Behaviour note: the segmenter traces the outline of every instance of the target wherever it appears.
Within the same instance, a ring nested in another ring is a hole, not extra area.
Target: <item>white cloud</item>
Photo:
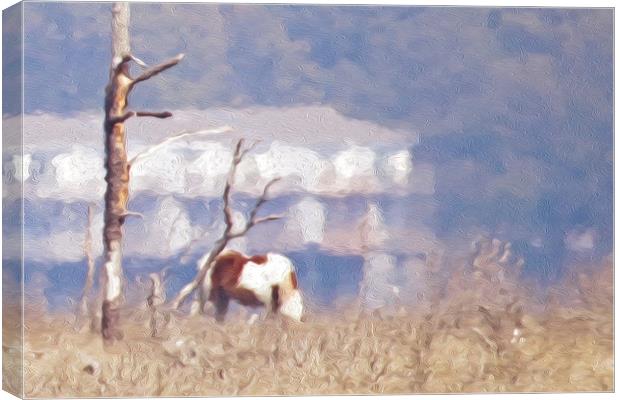
[[[32,184],[35,188],[37,196],[44,198],[60,198],[67,201],[78,200],[96,201],[101,199],[105,192],[105,172],[101,155],[94,149],[80,145],[74,144],[69,152],[56,155],[51,161],[51,169],[42,174],[39,181]]]
[[[193,232],[191,223],[189,217],[182,207],[177,201],[170,198],[165,198],[162,202],[155,221],[156,226],[152,225],[148,228],[157,233],[165,232],[165,242],[168,248],[166,252],[173,254],[187,246],[193,237]]]
[[[418,190],[405,187],[408,180],[416,180],[408,149],[418,137],[408,132],[387,129],[373,123],[346,118],[329,107],[308,106],[291,108],[256,107],[241,109],[184,110],[175,112],[175,117],[170,120],[133,119],[128,125],[129,158],[176,132],[225,125],[232,125],[235,132],[188,141],[179,140],[142,159],[131,167],[130,191],[132,198],[142,191],[160,196],[153,211],[135,210],[145,213],[144,219],[130,218],[125,226],[125,254],[169,257],[184,249],[191,240],[206,233],[193,224],[185,208],[185,201],[191,198],[221,196],[231,162],[234,143],[240,137],[246,138],[248,143],[258,139],[263,139],[238,167],[234,191],[258,195],[268,180],[278,177],[284,178],[272,188],[272,195],[294,192],[305,194],[303,200],[291,208],[285,231],[295,237],[295,246],[305,243],[323,243],[327,234],[325,206],[314,195],[341,196],[353,193],[369,194],[395,190]],[[33,114],[25,116],[25,146],[28,150],[28,170],[31,177],[25,186],[26,197],[32,200],[39,198],[68,202],[85,201],[101,203],[105,192],[105,176],[102,134],[92,134],[102,130],[100,113],[80,113],[67,119],[54,114]],[[83,230],[72,231],[66,227],[76,225],[68,220],[66,226],[57,225],[44,241],[32,241],[33,256],[40,256],[59,261],[83,260]],[[94,252],[97,256],[102,253],[101,234],[103,215],[99,212],[92,227]],[[248,241],[244,238],[231,244],[244,252]],[[235,225],[243,223],[244,216],[236,212]],[[223,227],[217,224],[208,230],[215,231]]]
[[[193,226],[183,204],[171,196],[160,199],[155,210],[146,214],[143,219],[135,220],[127,226],[126,232],[125,253],[129,254],[154,256],[164,258],[172,256],[185,249],[192,240],[202,235],[200,227]]]
[[[32,156],[29,154],[24,154],[23,157],[19,155],[14,155],[12,161],[13,166],[15,173],[15,178],[21,182],[27,181],[30,176],[30,167],[32,160]]]
[[[85,260],[84,245],[85,232],[82,230],[64,230],[62,231],[53,231],[44,237],[24,235],[24,254],[27,259],[33,261],[60,262],[73,262]],[[100,237],[101,232],[95,238]]]
[[[411,153],[407,150],[402,150],[387,156],[383,161],[382,170],[387,176],[391,178],[394,183],[398,185],[405,186],[409,181],[409,176],[412,171]]]
[[[321,153],[333,152],[357,145],[369,147],[381,143],[396,150],[419,143],[416,131],[389,128],[373,122],[350,118],[325,105],[308,105],[306,106],[284,107],[257,106],[237,108],[225,107],[202,109],[189,108],[172,111],[173,117],[165,120],[142,118],[130,118],[127,123],[128,149],[131,156],[141,148],[156,143],[173,134],[184,130],[191,131],[226,125],[234,127],[234,133],[220,136],[216,138],[243,136],[250,141],[260,139],[266,144],[277,140],[290,145],[311,148]],[[57,153],[65,151],[69,144],[76,143],[103,152],[103,113],[98,110],[78,112],[70,117],[52,113],[36,113],[24,115],[23,129],[24,135],[24,151],[31,154],[37,152]],[[19,124],[19,117],[7,118],[7,123]]]
[[[298,245],[310,243],[322,243],[325,233],[326,215],[325,206],[319,201],[311,197],[305,197],[299,202],[291,207],[287,213],[288,219],[286,225],[285,235],[290,238],[289,242],[297,243]]]
[[[131,168],[130,187],[133,193],[143,190],[151,190],[157,193],[184,193],[186,186],[185,180],[187,165],[185,158],[181,152],[182,144],[177,143],[158,151],[151,156],[138,162]]]
[[[346,179],[350,179],[354,177],[369,176],[376,176],[374,166],[376,156],[372,150],[356,146],[340,152],[333,158],[333,163],[336,168],[338,176]]]
[[[389,129],[370,122],[350,119],[326,106],[305,106],[301,107],[256,107],[237,109],[179,110],[171,120],[130,119],[128,125],[129,158],[176,132],[228,125],[233,126],[234,132],[172,143],[131,166],[130,192],[150,191],[161,194],[177,194],[185,197],[220,196],[231,161],[233,145],[237,138],[244,137],[250,143],[255,140],[262,141],[237,169],[236,190],[258,194],[266,182],[280,176],[284,180],[273,188],[274,192],[300,191],[317,194],[340,195],[354,192],[375,193],[394,187],[405,188],[412,172],[409,152],[403,148],[417,142],[417,134]],[[67,118],[53,114],[31,114],[24,117],[24,145],[29,155],[52,165],[32,165],[39,175],[25,195],[66,200],[100,200],[105,192],[102,135],[92,134],[102,130],[100,113],[83,113]]]
[[[4,188],[2,195],[6,202],[18,199],[21,196],[22,188],[21,184],[26,181],[31,177],[31,166],[33,166],[32,154],[23,154],[23,158],[21,154],[11,154],[5,150],[4,155],[3,170]]]
[[[283,180],[272,188],[274,193],[297,191],[319,194],[340,195],[351,193],[378,193],[392,188],[405,187],[411,173],[411,161],[406,149],[380,156],[371,148],[352,144],[340,151],[324,155],[309,147],[294,145],[275,140],[267,148],[264,143],[247,156],[238,169],[235,190],[258,194],[266,182],[279,176]],[[220,196],[232,161],[232,147],[234,142],[226,137],[219,140],[176,142],[160,149],[147,158],[140,159],[131,169],[130,188],[132,195],[145,190],[160,194],[177,194],[188,198],[200,196]],[[48,167],[40,167],[43,172],[37,181],[31,184],[37,197],[67,200],[100,200],[105,192],[103,157],[101,150],[81,144],[73,144],[69,150],[53,156]],[[135,145],[133,154],[143,150],[145,145]]]
[[[394,256],[385,253],[377,252],[373,252],[366,255],[364,267],[364,274],[361,292],[364,304],[367,308],[374,309],[393,304],[395,294],[393,290],[395,286],[393,280],[395,279],[396,259]]]
[[[103,112],[98,111],[81,112],[71,116],[65,116],[53,113],[42,113],[24,114],[23,119],[23,140],[24,152],[30,153],[41,152],[56,154],[64,151],[74,143],[96,149],[103,149]],[[8,118],[17,119],[22,116]]]
[[[279,177],[285,179],[287,183],[303,189],[307,191],[316,191],[320,189],[321,177],[328,166],[327,161],[322,158],[319,154],[306,148],[287,145],[275,140],[266,152],[255,155],[254,157],[259,174],[266,180],[273,179]]]
[[[565,243],[570,250],[577,252],[585,252],[590,251],[594,248],[595,244],[595,231],[592,229],[588,229],[582,232],[574,230],[568,233],[565,239]]]
[[[28,224],[24,237],[24,255],[28,260],[42,262],[76,262],[85,260],[85,244],[87,217],[84,209],[66,205],[57,215],[49,216],[56,219],[47,220],[54,228],[48,232],[33,224]],[[103,230],[103,210],[95,207],[92,223],[90,227],[91,243],[91,252],[95,258],[103,254],[102,234]],[[19,238],[12,238],[7,241],[13,245],[5,253],[6,257],[14,258],[21,254],[21,249],[16,245],[20,243]]]
[[[319,194],[378,193],[394,184],[403,185],[403,172],[393,167],[388,167],[388,175],[383,181],[377,172],[376,163],[377,156],[371,148],[353,146],[331,157],[323,156],[309,148],[285,144],[275,140],[266,150],[248,154],[238,169],[235,184],[235,190],[256,194],[260,193],[267,182],[275,178],[281,178],[282,182],[273,187],[272,192],[279,193],[297,191]],[[188,197],[221,195],[232,160],[232,151],[221,143],[210,141],[209,142],[177,144],[160,150],[152,156],[132,167],[132,178],[130,182],[132,192],[147,190],[162,194],[173,193]],[[196,159],[192,153],[201,153]]]
[[[375,165],[376,155],[371,149],[358,146],[354,146],[336,154],[333,158],[333,163],[336,173],[336,181],[334,186],[340,191],[347,192],[353,191],[368,192],[373,192],[377,191],[377,171]]]
[[[200,156],[188,165],[186,171],[186,188],[187,192],[205,195],[214,195],[220,193],[229,170],[232,160],[232,150],[219,143],[215,142],[199,143],[198,149],[195,144],[191,147],[201,152]]]
[[[372,203],[368,205],[366,215],[361,220],[358,226],[361,238],[362,246],[373,249],[381,248],[390,236],[384,221],[382,210],[377,204]]]
[[[83,260],[85,256],[83,246],[82,244],[84,240],[84,232],[72,231],[62,231],[60,232],[52,232],[48,237],[38,240],[37,248],[39,248],[41,240],[44,244],[43,245],[46,251],[44,256],[46,260],[67,261],[76,261]]]

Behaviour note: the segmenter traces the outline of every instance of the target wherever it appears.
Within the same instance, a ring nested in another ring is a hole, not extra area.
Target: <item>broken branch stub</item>
[[[153,117],[157,118],[164,119],[171,117],[172,117],[173,113],[166,111],[160,112],[142,111],[138,111],[137,113],[136,111],[136,116],[141,117]]]
[[[132,80],[131,87],[138,83],[147,80],[172,67],[179,63],[184,57],[183,53],[180,54],[157,65],[152,67],[148,68],[144,71],[139,76]]]

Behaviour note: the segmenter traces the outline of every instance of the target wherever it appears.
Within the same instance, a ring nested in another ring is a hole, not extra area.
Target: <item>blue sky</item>
[[[345,146],[364,145],[380,157],[402,151],[410,158],[414,169],[405,186],[381,185],[369,196],[383,206],[386,223],[428,234],[444,245],[468,240],[481,233],[511,241],[516,251],[526,259],[526,270],[543,280],[557,277],[566,266],[581,262],[595,262],[612,251],[613,173],[613,12],[609,9],[556,9],[288,6],[177,4],[132,4],[132,50],[149,64],[180,52],[187,53],[181,65],[137,88],[130,102],[142,108],[185,110],[222,120],[216,110],[226,110],[234,116],[244,110],[270,110],[275,121],[280,110],[328,109],[344,121],[340,130],[334,128],[310,146],[318,155],[332,157]],[[100,114],[109,61],[109,4],[26,3],[25,75],[26,113],[60,120]],[[33,150],[33,158],[44,169],[58,151]],[[333,194],[302,185],[302,190],[328,204]],[[273,139],[289,145],[299,139],[272,128]],[[347,127],[353,123],[369,125],[368,134],[357,134]],[[345,201],[354,204],[361,190],[348,187]],[[420,190],[420,181],[431,185],[431,190]],[[179,201],[192,210],[182,195]],[[337,215],[330,204],[327,214]],[[62,143],[62,134],[52,140]],[[93,132],[96,141],[101,132]]]

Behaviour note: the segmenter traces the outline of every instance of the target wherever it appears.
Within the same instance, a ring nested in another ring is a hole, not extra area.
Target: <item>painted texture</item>
[[[363,393],[612,390],[612,228],[613,12],[605,9],[524,9],[133,4],[130,29],[134,54],[149,64],[183,51],[187,56],[178,66],[133,92],[131,101],[153,109],[169,108],[174,116],[166,121],[129,119],[126,124],[129,159],[175,133],[231,125],[232,132],[176,141],[135,162],[129,172],[129,208],[143,216],[126,220],[122,253],[127,285],[123,327],[135,349],[125,356],[101,348],[95,332],[63,333],[61,320],[74,310],[69,299],[79,299],[87,271],[83,247],[89,202],[97,205],[89,228],[94,239],[102,236],[105,189],[102,104],[109,64],[110,4],[26,3],[24,156],[18,163],[23,173],[25,204],[25,281],[30,324],[27,392],[39,396]],[[149,334],[154,316],[146,305],[149,274],[165,270],[163,285],[169,300],[194,277],[196,264],[224,231],[222,195],[238,139],[261,140],[238,166],[232,198],[232,227],[239,231],[251,217],[247,212],[271,179],[282,178],[272,189],[261,213],[283,215],[230,242],[228,247],[249,254],[282,253],[294,263],[307,321],[302,326],[264,319],[264,312],[234,305],[224,325],[215,325],[212,311],[192,317],[164,314],[154,339]],[[55,340],[75,346],[75,359],[67,366],[38,333],[39,320],[49,321]],[[18,210],[18,200],[6,192],[5,213]],[[93,253],[102,263],[103,243],[93,239]],[[131,379],[144,381],[142,392],[130,385]]]

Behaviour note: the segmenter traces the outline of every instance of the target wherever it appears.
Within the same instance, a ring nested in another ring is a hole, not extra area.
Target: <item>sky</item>
[[[187,55],[178,66],[136,88],[129,102],[137,109],[172,110],[175,117],[165,121],[130,120],[128,124],[130,156],[176,132],[229,125],[234,132],[190,142],[181,141],[133,167],[130,206],[146,217],[127,222],[127,265],[145,265],[132,259],[179,260],[189,241],[205,238],[193,252],[205,251],[222,225],[219,199],[236,137],[262,140],[240,168],[236,199],[239,222],[264,183],[279,175],[285,179],[274,188],[271,210],[285,213],[285,220],[259,228],[235,246],[247,251],[275,251],[299,255],[309,286],[330,278],[334,286],[351,284],[336,266],[356,261],[384,275],[385,268],[409,268],[423,254],[438,252],[448,260],[470,249],[471,241],[481,235],[511,242],[516,255],[525,259],[525,272],[542,282],[557,280],[571,264],[595,263],[612,252],[613,174],[613,13],[611,9],[463,8],[176,4],[131,4],[131,50],[149,65],[181,52]],[[81,261],[86,204],[99,202],[94,232],[101,232],[101,198],[104,192],[102,105],[110,58],[110,4],[25,3],[24,160],[27,258],[42,269]],[[356,231],[372,210],[389,235],[364,260]],[[336,268],[311,266],[303,252],[319,254]],[[16,170],[16,158],[3,156],[5,171]],[[9,119],[18,109],[7,107],[4,117]]]

